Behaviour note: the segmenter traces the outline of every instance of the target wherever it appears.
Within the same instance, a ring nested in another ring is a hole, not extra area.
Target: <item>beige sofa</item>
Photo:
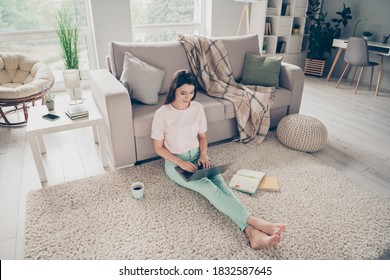
[[[140,161],[156,157],[153,147],[153,142],[150,136],[151,132],[151,126],[155,111],[163,104],[170,80],[174,72],[180,69],[190,69],[184,49],[179,41],[137,44],[133,43],[125,43],[111,42],[109,48],[108,69],[94,70],[90,72],[90,79],[92,95],[105,120],[108,143],[108,153],[115,167],[118,168],[133,164]],[[129,52],[141,60],[166,71],[164,79],[160,90],[159,101],[158,105],[145,105],[131,100],[126,89],[119,80],[122,71],[125,52]],[[290,64],[282,63],[280,78],[280,86],[277,90],[271,109],[271,127],[275,127],[284,116],[299,112],[303,89],[304,75],[302,69]],[[208,122],[208,129],[207,136],[210,143],[234,137],[238,134],[236,126],[235,114],[232,103],[226,100],[213,98],[201,92],[197,94],[196,100],[203,104]],[[226,47],[235,79],[239,82],[241,80],[246,52],[259,53],[258,40],[257,35],[240,36],[220,38]]]

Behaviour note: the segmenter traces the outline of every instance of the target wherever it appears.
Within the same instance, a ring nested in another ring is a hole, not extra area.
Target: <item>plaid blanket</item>
[[[225,46],[221,41],[200,36],[179,34],[178,40],[184,45],[191,69],[195,76],[200,86],[205,90],[208,95],[218,98],[226,99],[232,102],[234,106],[239,134],[239,141],[245,143],[250,142],[256,138],[256,143],[261,143],[269,130],[270,120],[270,107],[271,101],[274,91],[274,87],[250,86],[245,86],[235,82]]]

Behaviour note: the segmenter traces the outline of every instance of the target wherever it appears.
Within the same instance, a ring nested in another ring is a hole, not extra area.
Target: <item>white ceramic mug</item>
[[[131,184],[131,189],[132,195],[135,199],[139,199],[143,198],[144,194],[144,184],[141,182],[135,182]]]

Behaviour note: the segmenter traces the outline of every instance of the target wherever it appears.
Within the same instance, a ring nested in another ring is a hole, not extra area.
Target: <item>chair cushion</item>
[[[243,76],[241,83],[244,84],[251,85],[270,86],[279,87],[279,78],[282,58],[281,56],[275,57],[266,57],[251,53],[246,53],[245,58],[245,62]]]
[[[18,53],[1,53],[0,58],[0,72],[3,72],[0,76],[0,84],[9,83],[20,83],[25,84],[28,76],[31,75],[31,70],[36,63],[39,63],[39,61],[28,57],[25,55]]]
[[[130,53],[126,52],[124,59],[123,71],[120,80],[123,83],[130,95],[130,97],[143,103],[149,105],[154,105],[158,103],[158,92],[160,88],[165,75],[165,71],[159,69],[142,61],[134,56]]]
[[[0,99],[8,99],[23,98],[37,94],[50,88],[55,80],[54,75],[49,66],[25,55],[21,53],[12,53],[4,52],[0,54]]]

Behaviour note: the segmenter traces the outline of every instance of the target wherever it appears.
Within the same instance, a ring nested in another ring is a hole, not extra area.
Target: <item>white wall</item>
[[[237,2],[233,0],[212,0],[211,23],[211,36],[215,37],[230,36],[235,36],[238,28],[241,14],[244,4],[243,2]],[[243,24],[241,29],[240,34],[245,34],[245,24]]]
[[[108,53],[108,45],[110,41],[115,41],[132,42],[131,14],[130,11],[130,0],[117,0],[113,1],[103,0],[90,0],[93,24],[97,55],[98,64],[98,68],[105,68],[105,58]]]
[[[132,38],[130,4],[130,0],[117,0],[113,1],[103,0],[90,0],[96,44],[99,68],[105,68],[105,57],[108,53],[108,43],[111,41],[118,41],[131,42]],[[235,36],[239,23],[241,14],[244,4],[243,2],[237,2],[233,0],[207,0],[207,22],[208,26],[206,35],[215,37],[230,36]],[[246,25],[243,23],[240,33],[241,35],[245,34]]]
[[[381,42],[383,34],[390,34],[390,18],[389,14],[390,10],[390,0],[373,0],[369,1],[363,0],[323,0],[322,12],[328,12],[328,21],[334,17],[335,17],[337,11],[341,11],[344,3],[351,8],[353,19],[348,24],[345,30],[342,31],[342,37],[346,38],[352,36],[355,25],[359,19],[368,17],[368,21],[362,22],[357,27],[355,36],[361,36],[362,31],[368,30],[374,33],[372,40]],[[388,90],[390,90],[390,57],[385,57],[384,62],[384,69],[382,75],[381,88]],[[341,74],[345,63],[343,59],[344,52],[343,52],[332,75],[338,78]],[[362,81],[368,84],[370,79],[370,70],[366,68],[364,76]],[[374,54],[370,54],[370,60],[380,62],[380,56]],[[377,68],[374,72],[373,83],[376,87],[377,72],[378,74],[379,67],[375,67]],[[332,59],[327,62],[328,68],[331,66],[336,50],[332,50]],[[349,72],[349,78],[352,78],[353,73]]]

